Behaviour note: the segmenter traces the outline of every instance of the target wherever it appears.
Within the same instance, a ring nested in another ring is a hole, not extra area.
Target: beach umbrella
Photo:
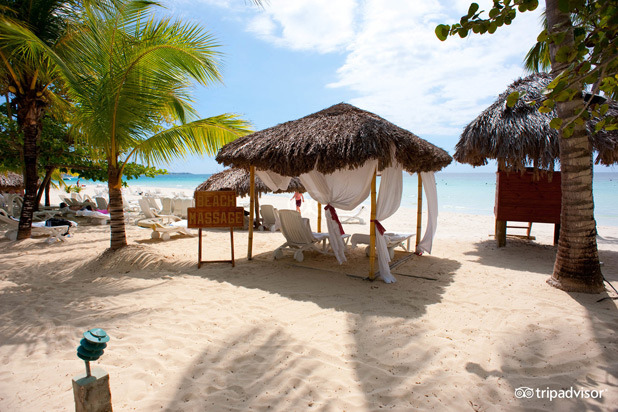
[[[219,151],[216,160],[224,165],[249,169],[251,181],[256,170],[260,171],[260,178],[266,172],[275,177],[298,176],[312,196],[316,197],[306,182],[312,173],[328,175],[350,171],[345,179],[356,178],[371,161],[377,165],[372,169],[371,190],[372,201],[370,259],[370,278],[374,276],[374,264],[376,192],[375,187],[376,173],[396,165],[411,173],[435,172],[448,165],[452,160],[448,153],[408,131],[393,124],[377,115],[345,103],[340,103],[316,113],[242,137],[226,145]],[[249,259],[251,258],[252,230],[249,231]],[[331,233],[331,221],[327,214],[327,221]],[[331,247],[336,248],[333,244],[334,236],[331,236]],[[286,179],[277,179],[284,183]]]
[[[23,175],[11,172],[7,172],[5,173],[0,173],[0,191],[19,190],[24,189]]]
[[[498,97],[496,101],[465,127],[458,143],[453,157],[459,162],[477,166],[486,165],[489,159],[497,160],[499,170],[514,170],[523,171],[528,166],[532,166],[536,169],[553,170],[559,159],[559,138],[558,131],[550,127],[551,120],[557,116],[555,109],[548,113],[543,113],[538,110],[544,99],[543,92],[552,79],[549,73],[538,73],[519,79],[513,83]],[[592,146],[597,151],[596,164],[610,165],[618,162],[618,131],[601,131],[594,134],[594,127],[600,119],[596,118],[589,121],[587,125]],[[509,95],[514,92],[519,92],[521,97],[513,107],[508,107],[506,102]],[[618,116],[618,103],[608,100],[609,108],[608,115]],[[585,95],[586,99],[605,100],[597,96]]]

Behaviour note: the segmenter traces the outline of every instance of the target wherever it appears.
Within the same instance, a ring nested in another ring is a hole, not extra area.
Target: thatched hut
[[[498,99],[469,124],[465,128],[457,145],[454,157],[456,161],[477,166],[486,165],[489,159],[497,160],[499,170],[510,171],[525,171],[527,167],[543,170],[553,170],[559,160],[559,135],[557,130],[550,127],[551,120],[557,116],[555,109],[548,113],[543,113],[538,110],[544,98],[543,92],[552,79],[548,73],[538,73],[519,79],[509,86],[506,91],[499,95]],[[590,134],[591,144],[597,153],[596,164],[611,165],[618,162],[618,132],[603,131],[593,134],[594,128],[599,119],[593,119],[587,124]],[[514,107],[508,107],[506,103],[508,96],[514,92],[519,92],[521,97]],[[618,116],[618,103],[610,102],[609,114]]]
[[[447,152],[374,114],[347,104],[341,103],[297,120],[287,122],[240,138],[222,148],[217,156],[217,161],[227,166],[250,169],[252,175],[255,171],[270,188],[285,187],[291,177],[298,177],[312,197],[325,206],[327,223],[331,245],[339,261],[345,261],[335,208],[350,210],[358,205],[371,193],[372,203],[370,257],[370,278],[374,277],[375,237],[376,223],[381,231],[378,219],[385,219],[397,209],[401,198],[401,170],[420,174],[425,172],[432,183],[426,185],[425,189],[435,192],[433,173],[448,165],[452,160]],[[380,190],[381,199],[397,193],[396,181],[398,176],[399,197],[393,210],[386,211],[385,207],[376,203],[376,174],[381,171],[382,175]],[[384,253],[379,253],[381,275],[386,281],[386,270],[390,274],[387,260],[384,268]],[[249,235],[249,258],[251,258],[252,231]],[[433,197],[428,196],[429,208],[433,211]],[[435,232],[435,222],[432,216],[433,225],[430,242]],[[344,185],[348,192],[345,200],[342,194]],[[379,245],[384,241],[380,233],[377,237]]]
[[[218,173],[214,174],[196,188],[196,191],[215,191],[228,189],[236,191],[237,195],[241,197],[247,196],[250,191],[250,174],[248,170],[236,168],[229,168]],[[292,178],[287,190],[280,190],[275,193],[291,192],[304,192],[306,191],[298,178]],[[255,178],[255,191],[258,193],[267,193],[271,192],[270,188],[263,183],[259,178]]]
[[[23,175],[11,172],[5,173],[0,173],[0,192],[19,191],[24,190],[24,186]]]
[[[507,221],[528,222],[526,237],[530,237],[531,222],[555,223],[555,242],[559,233],[561,199],[560,172],[552,172],[559,162],[559,135],[557,130],[550,127],[551,120],[557,116],[556,112],[543,113],[538,110],[544,98],[543,92],[552,79],[549,74],[539,73],[517,80],[506,89],[490,107],[484,111],[465,128],[457,145],[454,157],[458,162],[479,166],[488,164],[488,159],[495,159],[498,164],[495,211],[496,219],[496,238],[499,246],[504,246],[506,241]],[[592,119],[587,125],[592,146],[597,153],[596,164],[610,165],[618,162],[618,131],[594,133],[594,127],[600,119]],[[508,107],[506,102],[509,95],[514,92],[519,92],[521,97],[514,107]],[[609,101],[610,114],[618,116],[618,104]]]

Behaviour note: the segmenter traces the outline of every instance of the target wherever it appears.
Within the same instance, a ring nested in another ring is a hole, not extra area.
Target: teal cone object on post
[[[96,361],[104,353],[103,349],[105,349],[110,338],[104,330],[100,328],[95,328],[83,333],[84,338],[80,341],[80,345],[77,349],[77,356],[81,359],[85,361],[87,378],[91,376],[90,366],[89,361]]]

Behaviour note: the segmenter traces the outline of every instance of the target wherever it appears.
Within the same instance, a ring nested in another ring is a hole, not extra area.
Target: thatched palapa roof
[[[479,166],[487,164],[488,159],[496,159],[501,170],[523,170],[527,166],[553,171],[555,165],[559,160],[559,135],[557,130],[550,127],[550,121],[557,115],[555,110],[547,114],[541,113],[538,109],[544,98],[542,92],[552,80],[549,74],[539,73],[518,80],[509,86],[490,107],[483,112],[465,128],[456,147],[454,158],[459,162]],[[618,131],[593,133],[595,124],[600,119],[593,119],[587,125],[593,147],[597,151],[596,164],[610,165],[618,162]],[[521,97],[514,107],[508,107],[506,103],[507,97],[514,91],[520,92]],[[618,115],[618,104],[610,101],[609,115]],[[537,102],[533,105],[526,102]]]
[[[285,176],[297,176],[315,169],[323,173],[328,174],[346,167],[356,168],[362,166],[368,160],[377,159],[379,171],[391,165],[391,148],[395,148],[394,157],[410,173],[437,171],[448,165],[452,160],[447,152],[374,114],[360,109],[348,104],[341,103],[300,119],[287,122],[240,138],[224,146],[218,154],[216,160],[224,165],[243,168],[255,167],[262,170],[270,170]]]
[[[249,172],[243,169],[231,168],[218,173],[214,174],[197,187],[196,191],[215,191],[227,189],[236,191],[237,195],[242,197],[249,194],[250,186]],[[305,189],[298,178],[292,178],[286,191],[279,191],[275,193],[288,192],[305,192]],[[256,193],[267,193],[272,191],[256,176],[255,179],[255,187]]]
[[[0,173],[0,191],[9,190],[23,189],[24,187],[23,175],[11,172],[6,173]]]

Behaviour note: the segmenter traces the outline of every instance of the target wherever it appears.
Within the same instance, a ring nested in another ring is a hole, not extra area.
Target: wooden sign
[[[240,207],[214,208],[188,208],[188,219],[187,228],[205,228],[228,227],[244,227],[244,209]]]
[[[235,267],[234,254],[233,227],[244,227],[244,209],[241,207],[236,207],[236,191],[196,191],[194,194],[195,203],[196,207],[187,209],[187,228],[198,228],[198,268],[200,268],[202,263],[225,262],[230,262]],[[202,228],[222,228],[224,227],[230,227],[231,253],[231,260],[202,261]]]
[[[196,191],[194,195],[195,201],[195,207],[199,209],[204,208],[232,208],[236,207],[236,193],[233,191]]]

